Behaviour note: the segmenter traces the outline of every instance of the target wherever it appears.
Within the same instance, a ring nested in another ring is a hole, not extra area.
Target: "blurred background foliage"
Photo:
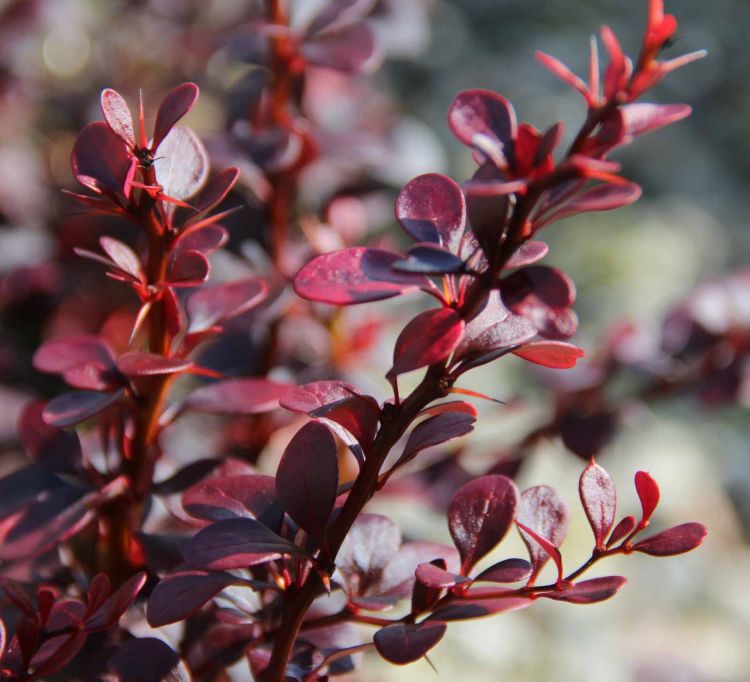
[[[98,94],[103,87],[114,87],[133,100],[140,87],[152,105],[174,84],[193,79],[203,91],[189,122],[207,141],[218,166],[238,161],[220,136],[238,125],[251,95],[259,45],[252,23],[262,16],[262,2],[241,0],[0,0],[0,427],[4,469],[12,468],[17,447],[14,426],[19,407],[32,396],[52,396],[59,386],[31,370],[31,355],[42,337],[83,329],[87,314],[94,315],[91,286],[108,288],[72,255],[71,247],[92,239],[98,228],[72,217],[58,189],[73,186],[68,157],[76,133],[86,122],[99,118]],[[517,614],[454,626],[431,659],[445,679],[497,680],[738,680],[750,678],[748,575],[750,571],[750,444],[749,397],[713,410],[690,395],[629,407],[623,427],[600,460],[620,484],[622,509],[636,509],[631,473],[646,468],[662,483],[664,498],[659,526],[694,518],[710,527],[703,549],[680,559],[658,562],[642,557],[611,561],[606,571],[628,575],[631,584],[613,602],[581,609],[548,602]],[[709,57],[669,77],[655,92],[662,101],[691,103],[694,116],[620,152],[625,175],[644,187],[639,203],[614,213],[567,220],[544,236],[553,249],[547,261],[566,270],[578,284],[579,345],[592,349],[612,323],[629,319],[647,336],[658,336],[665,314],[702,281],[746,265],[750,248],[747,181],[750,176],[750,54],[747,43],[750,3],[725,0],[673,0],[667,4],[682,25],[673,55],[706,47]],[[446,109],[458,90],[473,87],[494,89],[512,100],[519,117],[541,128],[562,119],[571,134],[582,117],[582,102],[533,59],[538,47],[562,59],[579,73],[585,71],[589,36],[606,21],[632,54],[638,49],[646,3],[600,0],[382,0],[374,16],[387,60],[378,72],[354,80],[366,97],[326,101],[326,76],[310,87],[322,93],[307,103],[323,130],[357,130],[366,118],[367,135],[351,134],[346,151],[366,160],[366,178],[382,192],[368,207],[370,226],[396,234],[390,206],[400,183],[425,170],[445,171],[461,181],[472,172],[470,155],[451,137],[444,122]],[[471,386],[502,398],[521,396],[524,409],[489,409],[469,444],[477,469],[524,433],[546,407],[527,408],[542,391],[530,370],[508,360],[499,370],[471,378]],[[554,484],[575,508],[581,462],[552,440],[537,445],[519,485]],[[242,199],[247,208],[231,220],[233,257],[212,265],[216,274],[242,267],[247,240],[259,240],[261,181],[246,163]],[[447,539],[443,517],[389,497],[381,503],[408,534]],[[317,165],[302,181],[302,213],[314,214],[335,173],[355,172],[340,160],[337,166]],[[357,679],[433,679],[428,665],[421,663],[404,669],[364,668]],[[387,368],[392,344],[382,342],[352,373],[371,383]],[[566,546],[570,561],[582,557],[589,542],[586,521],[577,513]],[[290,0],[294,10],[303,16],[318,0]],[[378,146],[367,136],[386,132],[389,146]]]

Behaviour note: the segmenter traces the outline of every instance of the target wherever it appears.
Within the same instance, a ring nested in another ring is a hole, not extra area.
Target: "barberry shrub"
[[[622,576],[583,577],[594,564],[618,554],[677,555],[700,546],[707,529],[694,521],[646,534],[660,496],[658,483],[644,470],[634,474],[640,511],[618,515],[615,483],[593,457],[605,445],[613,417],[605,410],[586,421],[561,413],[545,431],[557,430],[570,448],[588,460],[579,481],[580,502],[593,536],[590,556],[579,568],[567,568],[561,551],[571,512],[562,497],[546,484],[519,491],[509,470],[495,470],[455,486],[445,512],[452,545],[404,539],[393,520],[364,510],[370,499],[428,450],[473,431],[479,413],[464,397],[489,398],[458,385],[465,373],[513,355],[545,368],[570,369],[585,353],[568,340],[576,333],[575,287],[569,275],[542,262],[549,253],[539,231],[575,214],[616,209],[636,201],[642,192],[609,157],[620,145],[690,115],[690,107],[639,101],[669,72],[703,55],[699,52],[664,62],[659,56],[678,28],[659,0],[650,0],[645,36],[637,59],[626,56],[610,28],[600,30],[608,61],[602,74],[594,39],[586,81],[549,54],[537,53],[540,62],[584,98],[585,120],[564,152],[562,122],[544,131],[518,121],[510,102],[494,91],[462,91],[448,109],[448,126],[472,154],[478,170],[462,184],[435,172],[408,181],[396,198],[395,219],[414,243],[405,251],[350,244],[343,229],[336,250],[324,250],[325,228],[307,226],[307,243],[289,229],[299,174],[327,152],[301,109],[307,70],[314,66],[350,74],[374,66],[378,47],[367,19],[374,3],[330,0],[302,27],[290,28],[284,3],[272,0],[259,32],[267,40],[269,74],[250,115],[251,156],[266,178],[267,260],[257,274],[208,286],[212,255],[228,242],[226,202],[241,175],[238,167],[211,174],[208,154],[197,134],[180,122],[198,98],[198,86],[186,82],[165,95],[149,136],[142,100],[134,115],[122,95],[108,88],[100,94],[103,119],[81,130],[72,150],[72,173],[86,192],[69,194],[87,212],[129,224],[132,243],[102,235],[98,250],[76,249],[130,291],[137,303],[126,337],[114,345],[103,334],[53,338],[36,350],[36,369],[58,375],[72,390],[24,409],[18,429],[30,464],[0,481],[4,609],[0,623],[0,674],[9,679],[113,677],[120,680],[224,679],[225,669],[244,657],[258,680],[317,680],[352,671],[360,651],[373,648],[388,662],[401,665],[425,658],[453,622],[525,608],[542,598],[574,604],[593,604],[613,597],[627,582]],[[338,307],[373,302],[416,292],[427,294],[432,305],[403,325],[385,375],[393,395],[379,399],[343,379]],[[203,413],[251,424],[259,450],[280,430],[300,424],[271,473],[236,450],[186,462],[168,450],[166,434],[186,415]],[[231,321],[244,317],[264,338],[264,359],[255,376],[228,376],[201,361]],[[286,315],[325,327],[331,336],[330,377],[315,377],[285,356],[282,329]],[[514,528],[521,535],[529,556],[483,561]],[[399,389],[399,376],[419,369],[423,378],[405,395]],[[373,635],[351,645],[351,625],[371,626]],[[555,578],[544,583],[540,572],[551,561]]]

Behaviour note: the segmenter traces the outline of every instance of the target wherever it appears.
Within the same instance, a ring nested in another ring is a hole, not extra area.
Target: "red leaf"
[[[229,414],[242,415],[257,414],[278,408],[280,397],[289,391],[289,386],[264,379],[256,378],[248,378],[216,382],[201,387],[192,392],[186,400],[186,407],[193,410],[214,414]]]
[[[457,95],[448,112],[448,122],[452,132],[464,144],[477,147],[487,155],[488,145],[481,142],[486,141],[501,158],[512,155],[513,140],[516,136],[516,119],[514,110],[508,101],[500,95],[489,90],[466,90]],[[499,166],[497,157],[492,159]]]
[[[692,110],[690,106],[682,104],[661,105],[650,103],[636,103],[625,105],[621,109],[624,120],[626,136],[632,137],[652,131],[664,126],[681,120],[689,116]]]
[[[126,353],[117,359],[118,370],[127,376],[136,377],[163,375],[181,373],[192,367],[193,363],[189,360],[175,357],[169,358],[161,355],[138,351]]]
[[[45,677],[61,670],[77,655],[87,640],[87,633],[80,631],[76,631],[70,634],[59,635],[46,640],[39,648],[29,662],[29,666],[34,669],[34,676]]]
[[[534,560],[534,555],[539,555],[539,549],[534,546],[534,543],[539,546],[545,555],[552,559],[556,566],[558,575],[557,578],[558,584],[561,584],[563,579],[563,566],[561,553],[557,547],[547,538],[521,523],[517,521],[516,522],[522,537],[526,543],[533,562]],[[529,538],[533,543],[528,541]]]
[[[335,503],[338,486],[338,459],[336,443],[329,429],[317,422],[310,422],[301,428],[292,439],[283,454],[276,473],[277,494],[287,514],[302,528],[306,531],[321,549],[326,549],[326,527]]]
[[[178,121],[189,112],[199,95],[199,89],[197,85],[189,81],[174,88],[166,95],[159,108],[155,124],[153,140],[151,144],[151,150],[155,152],[159,148],[160,154],[164,155],[164,149],[159,147]],[[176,196],[168,192],[172,196]]]
[[[531,576],[533,569],[532,564],[524,559],[516,558],[504,560],[488,568],[480,573],[474,580],[474,582],[484,581],[488,582],[507,583],[511,583],[526,580]]]
[[[634,516],[628,515],[621,520],[615,527],[607,542],[606,546],[611,547],[623,539],[631,533],[636,526],[636,520]]]
[[[535,224],[537,229],[550,223],[574,215],[585,212],[606,211],[617,209],[635,202],[640,198],[642,191],[638,185],[632,182],[614,183],[609,182],[595,186],[570,200]]]
[[[574,345],[560,341],[539,341],[526,344],[512,351],[516,355],[530,362],[554,369],[566,369],[575,366],[577,360],[584,356],[584,351]]]
[[[466,206],[462,189],[451,179],[437,172],[418,176],[405,185],[398,195],[395,208],[396,217],[402,228],[418,242],[428,242],[442,245],[451,251],[456,253],[465,228],[466,218]]]
[[[514,519],[519,497],[515,484],[505,476],[489,475],[475,479],[461,487],[453,497],[448,508],[448,521],[450,533],[461,556],[461,573],[466,574],[476,562],[488,553],[500,542],[507,532]]]
[[[107,124],[114,133],[132,149],[135,145],[135,137],[132,116],[128,106],[124,99],[119,93],[112,89],[108,88],[102,91],[100,100],[102,112],[105,120]]]
[[[530,529],[543,538],[556,548],[560,546],[566,536],[569,518],[569,514],[566,503],[555,489],[546,485],[540,485],[528,489],[522,493],[517,513],[516,522]],[[534,569],[534,575],[537,575],[550,556],[544,547],[539,545],[534,536],[530,542],[528,535],[522,532],[521,535],[527,547]]]
[[[115,239],[106,236],[102,236],[99,241],[101,248],[119,269],[141,282],[145,281],[145,276],[141,262],[139,258],[129,246]]]
[[[628,581],[623,577],[617,576],[608,576],[581,581],[569,586],[565,585],[563,589],[545,592],[541,592],[536,596],[577,604],[586,604],[597,603],[608,599],[615,595]]]
[[[429,281],[424,275],[396,272],[391,268],[392,264],[402,258],[397,254],[375,248],[355,247],[332,252],[314,258],[297,273],[294,282],[294,288],[298,295],[309,300],[338,305],[348,305],[385,299],[424,287],[429,287]]]
[[[531,265],[545,257],[549,251],[549,247],[546,243],[539,241],[530,241],[524,243],[517,249],[506,263],[503,269],[519,268]]]
[[[205,255],[209,255],[220,248],[225,245],[228,240],[228,232],[224,227],[217,225],[207,225],[198,229],[185,231],[178,237],[175,243],[175,251],[182,252],[197,251]]]
[[[279,558],[283,555],[295,555],[304,553],[299,547],[279,536],[259,521],[249,518],[231,518],[215,522],[198,532],[186,545],[183,553],[186,561],[193,567],[207,569],[232,569],[249,567]]]
[[[395,344],[393,366],[387,375],[391,377],[439,362],[447,358],[458,345],[464,330],[464,321],[456,311],[450,308],[440,308],[426,311],[418,315],[404,327]]]
[[[209,180],[194,203],[196,209],[198,214],[202,214],[214,208],[224,199],[234,186],[239,178],[240,174],[239,168],[233,167],[229,167]],[[188,223],[193,222],[192,216]]]
[[[197,193],[204,183],[208,173],[209,165],[208,156],[203,144],[194,132],[188,128],[179,126],[172,129],[159,147],[159,158],[154,161],[157,180],[161,186],[164,194],[178,200],[185,200]]]
[[[706,527],[699,523],[692,522],[673,527],[655,535],[640,541],[633,546],[633,550],[654,556],[672,556],[691,551],[702,543],[707,533]]]
[[[91,581],[87,592],[86,611],[87,615],[94,613],[106,600],[112,594],[111,583],[107,575],[103,573],[98,573]]]
[[[187,301],[186,308],[189,319],[188,333],[193,333],[207,330],[222,321],[234,317],[255,307],[266,298],[268,290],[267,285],[264,280],[253,278],[229,282],[211,287],[205,287],[190,296]]]
[[[101,412],[119,400],[123,394],[123,390],[112,393],[104,393],[92,391],[77,391],[59,395],[48,402],[43,411],[42,416],[45,423],[51,426],[62,428],[71,426],[81,422]]]
[[[280,406],[291,411],[307,414],[322,407],[336,403],[356,395],[360,395],[360,391],[353,385],[342,381],[317,381],[289,388],[279,401]]]
[[[116,136],[105,122],[95,122],[89,124],[79,133],[74,144],[71,157],[72,171],[79,183],[95,192],[109,195],[122,194],[133,162],[133,158],[120,138]]]
[[[596,548],[602,550],[605,546],[605,541],[613,526],[616,514],[617,498],[615,486],[609,474],[592,459],[590,463],[583,471],[579,481],[579,493],[582,504],[595,538]]]
[[[114,361],[107,345],[98,337],[89,335],[56,338],[46,341],[35,353],[33,359],[34,367],[39,371],[58,374],[64,374],[70,370],[88,367],[94,376],[90,377],[88,383],[93,382],[97,386],[107,384],[105,374],[114,368]]]
[[[146,581],[148,575],[144,572],[140,572],[131,578],[122,585],[91,615],[84,621],[87,632],[94,632],[108,629],[116,625],[123,614],[133,602]]]
[[[635,487],[641,503],[642,511],[642,517],[639,523],[640,527],[644,528],[647,524],[659,502],[660,496],[660,491],[657,483],[647,472],[639,471],[635,475]]]
[[[476,420],[475,416],[462,411],[439,413],[419,423],[410,434],[403,452],[397,463],[400,464],[411,459],[419,452],[425,449],[462,436],[472,431]]]
[[[398,665],[404,665],[415,661],[421,658],[441,640],[447,630],[445,623],[431,621],[418,624],[405,624],[401,623],[388,626],[377,631],[373,639],[376,649],[383,658],[391,663]]]
[[[79,472],[81,468],[81,446],[78,436],[75,432],[71,432],[51,427],[45,423],[42,417],[44,402],[37,401],[28,404],[24,409],[19,419],[18,426],[19,437],[31,461],[40,466],[57,472],[70,474]]]
[[[418,566],[415,573],[417,581],[429,588],[434,589],[446,589],[454,586],[458,584],[469,582],[471,580],[465,576],[455,574],[439,567],[432,563],[423,563]]]
[[[562,62],[558,59],[541,51],[537,50],[535,54],[537,60],[541,63],[553,74],[582,95],[589,104],[595,103],[595,96],[590,93],[587,86],[581,78],[576,75]]]
[[[158,627],[183,620],[197,611],[218,593],[239,580],[236,576],[223,572],[184,569],[168,575],[161,579],[149,597],[147,608],[147,621],[153,627]]]
[[[208,261],[204,255],[200,252],[195,250],[181,250],[176,253],[169,266],[168,278],[170,285],[174,286],[191,287],[198,286],[206,281],[209,276],[210,266]]]

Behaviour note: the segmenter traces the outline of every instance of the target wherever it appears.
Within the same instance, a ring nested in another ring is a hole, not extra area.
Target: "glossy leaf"
[[[554,369],[567,369],[575,366],[577,360],[584,356],[584,351],[574,345],[560,341],[539,341],[525,344],[511,352],[517,356],[530,362]]]
[[[164,148],[160,145],[168,138],[176,123],[189,112],[199,95],[199,89],[197,85],[190,82],[186,82],[172,89],[165,97],[158,110],[154,129],[153,140],[151,144],[152,151],[158,150],[160,155],[165,155]],[[172,196],[177,195],[166,192]]]
[[[440,362],[449,356],[459,343],[463,334],[465,323],[459,314],[451,308],[430,309],[419,314],[404,327],[395,344],[393,365],[388,377],[397,375]]]
[[[279,536],[263,524],[251,518],[231,518],[219,521],[199,531],[187,544],[184,550],[185,560],[193,567],[207,569],[231,569],[248,567],[279,558],[283,555],[295,555],[303,552],[300,548]]]
[[[96,192],[111,195],[122,194],[133,162],[124,142],[103,122],[95,122],[87,125],[77,136],[72,152],[71,161],[73,174],[80,184]]]
[[[516,521],[546,539],[555,547],[560,547],[567,533],[569,514],[566,503],[555,489],[545,484],[527,489],[521,494]],[[539,545],[535,538],[530,539],[528,535],[522,531],[521,535],[528,549],[535,575],[539,572],[550,557],[543,547]]]
[[[455,574],[439,567],[432,563],[423,563],[418,566],[415,573],[417,581],[429,588],[434,589],[446,589],[462,583],[468,582],[470,579],[465,576]]]
[[[153,627],[158,627],[183,620],[197,611],[207,602],[224,589],[238,581],[235,576],[225,572],[183,569],[162,578],[149,596],[147,610],[147,621]]]
[[[537,224],[537,227],[574,215],[585,212],[609,211],[623,207],[635,202],[640,198],[642,191],[640,187],[634,183],[627,182],[623,183],[606,183],[598,185],[580,194],[550,214]]]
[[[126,353],[120,356],[117,361],[118,370],[127,376],[134,377],[156,376],[181,373],[192,367],[192,361],[176,357],[171,358],[152,353],[135,351]]]
[[[437,243],[455,254],[464,231],[466,220],[466,207],[463,192],[455,182],[446,176],[436,173],[429,173],[415,178],[405,185],[398,195],[395,208],[397,220],[404,230],[418,242]]]
[[[263,280],[255,278],[249,278],[226,283],[211,287],[205,287],[190,296],[187,301],[186,308],[189,320],[188,332],[193,333],[207,330],[222,321],[236,316],[256,306],[266,298],[268,290],[267,285]]]
[[[415,567],[422,563],[428,563],[438,559],[445,560],[446,569],[454,573],[458,573],[460,569],[460,555],[454,547],[442,544],[420,541],[414,541],[403,544],[385,567],[378,589],[377,593],[402,598],[408,596],[412,591],[415,580]]]
[[[399,271],[432,275],[436,275],[465,272],[466,267],[464,261],[459,257],[454,255],[449,251],[439,246],[432,244],[419,244],[410,248],[404,258],[393,263],[392,268]]]
[[[318,381],[296,386],[290,387],[280,399],[280,406],[292,411],[307,414],[319,408],[336,403],[356,395],[360,395],[360,391],[354,385],[341,381]]]
[[[615,595],[628,581],[623,577],[617,576],[609,576],[580,581],[572,585],[566,585],[563,589],[559,590],[538,593],[538,597],[542,597],[559,601],[563,601],[575,604],[586,604],[597,603],[608,599]]]
[[[433,621],[429,621],[419,624],[405,624],[401,623],[388,626],[377,631],[373,639],[376,649],[383,658],[391,663],[398,665],[404,665],[415,661],[421,658],[441,640],[445,633],[447,627],[444,623]]]
[[[448,508],[448,521],[450,533],[461,556],[461,573],[466,574],[476,562],[492,550],[503,538],[514,520],[519,497],[515,484],[508,478],[498,475],[489,475],[475,479],[464,485],[453,497]]]
[[[42,417],[44,406],[43,402],[37,401],[29,404],[25,407],[19,419],[18,428],[19,437],[31,461],[40,466],[57,472],[72,474],[80,471],[82,451],[78,435],[74,432],[57,429],[46,424]]]
[[[182,250],[177,252],[170,264],[169,268],[168,277],[169,283],[173,286],[193,287],[198,286],[206,281],[209,277],[210,267],[208,260],[200,251],[192,250]]]
[[[399,461],[400,463],[411,459],[419,452],[427,448],[438,445],[471,432],[474,428],[475,416],[462,411],[456,412],[445,412],[431,417],[419,423],[411,432]]]
[[[326,548],[326,527],[335,503],[338,485],[338,459],[336,443],[330,431],[318,422],[310,422],[301,428],[292,439],[283,454],[276,473],[277,494],[284,509],[295,522],[308,533],[320,548]]]
[[[47,403],[42,413],[43,419],[48,425],[60,428],[68,427],[81,422],[101,412],[119,400],[122,395],[122,391],[111,393],[104,393],[92,391],[76,391],[78,392],[64,393],[54,398]]]
[[[118,623],[121,616],[133,602],[146,581],[147,576],[146,572],[140,572],[128,580],[122,585],[110,596],[104,602],[96,611],[87,618],[85,625],[87,631],[92,632],[109,629]]]
[[[131,113],[127,104],[123,97],[113,89],[107,88],[101,92],[101,107],[104,118],[107,124],[116,135],[131,148],[135,146],[135,136],[132,117]]]
[[[468,90],[459,93],[449,109],[448,122],[452,132],[464,144],[478,148],[486,155],[492,155],[492,160],[498,165],[502,158],[512,155],[512,145],[516,135],[516,117],[512,107],[506,99],[496,93],[485,90]]]
[[[289,390],[289,386],[261,378],[248,378],[214,382],[201,387],[192,392],[186,400],[186,406],[192,410],[214,414],[224,414],[245,415],[262,413],[278,408],[280,398]]]
[[[699,523],[692,522],[675,526],[643,540],[633,545],[633,550],[654,556],[672,556],[691,551],[702,543],[707,533],[706,527]]]
[[[511,583],[526,580],[531,576],[533,569],[532,564],[524,559],[516,558],[510,558],[497,563],[483,571],[473,579],[475,583],[480,581],[501,583]]]
[[[218,174],[209,180],[194,203],[195,208],[199,214],[207,212],[218,205],[227,195],[235,185],[240,176],[240,170],[236,167],[229,167]]]
[[[660,492],[657,482],[646,471],[638,471],[635,475],[635,485],[642,509],[642,517],[640,523],[640,527],[645,527],[651,517],[659,502],[660,496]]]
[[[429,285],[429,280],[423,275],[412,273],[400,273],[393,270],[391,266],[401,258],[398,254],[374,248],[355,247],[332,252],[314,258],[297,273],[294,282],[294,288],[298,295],[305,299],[338,305],[347,305],[380,300],[406,293]]]
[[[196,194],[204,183],[208,173],[209,165],[208,156],[203,144],[194,132],[188,128],[179,126],[172,129],[160,145],[158,150],[159,156],[154,162],[157,180],[161,186],[164,194],[175,199],[184,200]]]
[[[596,548],[600,550],[604,548],[606,539],[613,527],[616,513],[617,499],[615,486],[609,474],[600,466],[592,460],[582,473],[579,482],[579,493],[582,504],[595,538]]]
[[[522,244],[513,254],[508,260],[505,265],[505,269],[518,268],[531,265],[542,259],[547,255],[549,248],[546,243],[539,241],[527,241]]]
[[[494,261],[499,251],[501,241],[500,236],[503,232],[507,221],[510,202],[507,196],[489,197],[474,193],[467,193],[466,198],[467,217],[472,229],[472,233],[488,261]],[[495,167],[490,164],[486,164],[478,169],[472,180],[481,181],[487,174],[486,168],[493,174],[496,173]]]
[[[106,236],[102,236],[99,241],[101,248],[107,255],[117,266],[121,270],[139,281],[145,281],[145,276],[141,262],[139,258],[131,248],[118,240]]]
[[[209,255],[220,248],[225,245],[229,237],[227,230],[223,227],[218,225],[208,225],[199,229],[183,232],[177,239],[174,249],[178,252],[198,251],[204,255]]]
[[[433,611],[431,617],[445,621],[454,621],[479,618],[527,608],[532,602],[530,598],[512,596],[516,589],[508,589],[508,596],[482,599],[478,599],[474,596],[470,602],[464,602],[458,601],[444,605]],[[476,588],[471,590],[472,595],[482,595],[483,588]],[[495,596],[502,588],[492,587],[487,589]]]

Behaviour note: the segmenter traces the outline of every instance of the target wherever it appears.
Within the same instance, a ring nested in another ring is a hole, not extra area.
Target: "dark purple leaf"
[[[450,533],[461,556],[461,574],[467,574],[475,563],[489,552],[503,539],[514,519],[519,497],[515,484],[508,478],[498,475],[491,475],[477,478],[461,487],[451,500],[448,510],[448,521]]]
[[[621,108],[624,121],[626,136],[631,138],[638,135],[655,130],[661,127],[681,120],[689,116],[692,110],[690,106],[682,104],[662,105],[650,103],[633,103]]]
[[[112,586],[108,576],[102,572],[93,577],[89,585],[87,592],[86,609],[89,614],[95,612],[106,600],[112,594]]]
[[[43,642],[31,659],[29,664],[34,670],[34,677],[45,677],[61,670],[77,655],[87,640],[87,632],[75,631],[69,634],[65,634],[50,638]]]
[[[119,93],[112,89],[107,88],[101,92],[101,108],[105,121],[112,131],[116,135],[131,148],[135,146],[135,137],[132,116],[128,106],[124,99]]]
[[[283,454],[276,473],[277,496],[288,515],[311,536],[320,549],[326,548],[326,527],[335,503],[338,485],[338,459],[336,443],[329,429],[317,422],[310,422],[301,428],[292,439]]]
[[[457,576],[446,570],[446,562],[442,559],[435,559],[429,563],[420,564],[415,573],[415,581],[413,585],[411,599],[411,615],[415,616],[430,611],[437,605],[443,590],[440,584],[447,583],[449,587],[455,585],[458,579],[463,579],[464,582],[470,580],[462,576]],[[425,582],[421,581],[419,575],[421,567],[425,567],[422,571]],[[431,577],[436,585],[430,586]]]
[[[237,577],[225,572],[184,569],[166,576],[160,580],[149,597],[147,608],[147,621],[154,628],[186,619],[222,590],[238,581]]]
[[[63,374],[72,368],[84,366],[94,366],[101,374],[114,368],[114,361],[108,347],[99,337],[88,335],[56,338],[45,342],[36,352],[33,359],[34,367],[39,371],[58,374]]]
[[[74,474],[80,472],[82,451],[78,436],[75,432],[67,431],[48,426],[42,418],[44,403],[37,401],[29,404],[25,407],[19,419],[18,428],[19,437],[31,461],[38,465],[56,472]]]
[[[531,563],[523,559],[517,558],[513,558],[504,560],[493,565],[480,573],[474,580],[474,582],[484,581],[488,582],[507,583],[517,582],[528,579],[531,575],[533,571],[533,567]]]
[[[548,540],[553,546],[559,547],[566,536],[569,518],[567,506],[562,498],[554,488],[546,485],[541,485],[529,489],[523,492],[521,496],[517,514],[517,521]],[[547,553],[535,540],[530,540],[526,533],[520,533],[528,549],[534,569],[535,574],[539,572],[549,558]]]
[[[189,682],[191,677],[177,653],[163,640],[151,637],[130,640],[118,646],[108,663],[108,669],[116,676],[117,682]]]
[[[166,95],[159,108],[154,129],[154,134],[151,146],[152,151],[158,150],[161,155],[165,155],[164,149],[161,145],[163,140],[168,137],[178,121],[189,112],[199,95],[199,89],[197,85],[189,81],[174,88]],[[176,196],[168,192],[169,196]]]
[[[636,520],[634,516],[630,515],[625,517],[616,525],[607,541],[607,547],[610,547],[622,540],[632,532],[636,526]]]
[[[699,523],[692,522],[676,526],[640,541],[633,546],[633,550],[654,556],[672,556],[691,551],[702,543],[707,533],[706,527]]]
[[[58,487],[68,487],[62,480],[50,472],[36,467],[28,467],[16,471],[0,479],[0,519],[4,519],[36,501],[48,491]]]
[[[582,504],[595,538],[596,548],[600,550],[604,549],[606,538],[612,529],[615,519],[617,502],[617,498],[615,486],[609,474],[592,459],[590,463],[583,471],[579,481],[579,493]]]
[[[435,244],[418,244],[409,249],[405,258],[394,263],[391,268],[399,271],[432,275],[439,275],[449,273],[459,273],[464,272],[466,266],[463,260],[449,251]]]
[[[485,255],[488,261],[494,261],[498,253],[501,242],[500,236],[502,235],[506,225],[510,201],[507,196],[483,196],[477,193],[467,193],[466,198],[467,217],[472,229],[472,233]],[[497,177],[498,171],[495,165],[491,163],[486,163],[477,170],[472,179],[473,181],[480,182]]]
[[[433,563],[423,563],[418,566],[415,573],[417,581],[429,588],[434,589],[446,589],[462,583],[470,581],[470,579],[464,576],[455,574],[451,572],[441,568]]]
[[[192,251],[197,251],[205,255],[209,255],[224,246],[228,240],[229,236],[227,230],[223,227],[219,225],[208,225],[192,231],[187,231],[177,238],[174,249],[178,253]]]
[[[194,132],[188,128],[179,126],[172,129],[159,147],[159,156],[154,162],[157,180],[167,196],[180,200],[185,200],[196,194],[205,181],[208,173],[209,165],[208,155],[203,144]]]
[[[190,296],[187,301],[186,308],[189,320],[188,332],[193,333],[207,330],[222,321],[238,315],[254,307],[264,300],[268,291],[267,284],[261,279],[251,278],[226,283],[211,287],[205,287]]]
[[[48,425],[60,428],[72,426],[85,420],[101,412],[119,400],[124,392],[105,393],[90,391],[78,391],[63,394],[54,398],[47,403],[42,413],[43,419]]]
[[[193,567],[208,569],[228,569],[243,568],[267,562],[285,555],[293,555],[303,553],[300,548],[279,536],[263,524],[251,518],[231,518],[219,521],[199,531],[187,544],[184,551],[185,560]]]
[[[183,491],[202,480],[207,476],[220,464],[220,460],[211,458],[201,458],[194,461],[177,470],[177,471],[166,479],[155,483],[152,489],[152,493],[160,495],[170,495]]]
[[[539,241],[529,241],[522,244],[513,254],[504,266],[506,269],[523,267],[531,265],[545,257],[549,250],[549,248],[546,243]]]
[[[128,580],[122,585],[92,614],[85,620],[85,627],[88,632],[94,632],[111,628],[118,623],[121,616],[133,602],[146,581],[148,575],[144,572],[140,572]]]
[[[320,32],[305,40],[301,47],[300,51],[307,61],[318,66],[327,67],[347,72],[353,72],[360,71],[368,62],[375,52],[376,46],[372,29],[365,24],[360,22],[338,28],[330,28]]]
[[[209,180],[194,203],[194,205],[198,213],[204,213],[215,207],[224,199],[234,186],[239,178],[240,174],[239,168],[233,167],[229,167]]]
[[[444,544],[417,541],[404,543],[386,566],[376,592],[381,595],[386,595],[401,598],[408,596],[412,591],[415,580],[415,567],[422,563],[427,563],[437,559],[445,560],[447,569],[454,573],[459,572],[460,564],[460,557],[455,548]]]
[[[452,621],[472,619],[523,609],[531,605],[531,598],[512,596],[517,591],[509,589],[507,597],[498,598],[478,599],[474,598],[471,602],[463,602],[459,601],[441,606],[432,613],[431,617],[445,621]],[[471,594],[481,594],[482,588],[471,590]],[[491,592],[496,595],[501,588],[492,587]]]
[[[72,152],[71,161],[73,174],[80,184],[96,192],[111,195],[122,194],[133,162],[132,158],[124,142],[103,122],[95,122],[86,125],[77,137]]]
[[[378,652],[385,660],[397,665],[404,665],[415,661],[421,658],[441,640],[446,630],[446,624],[439,622],[429,621],[418,624],[405,624],[401,623],[388,626],[377,631],[374,636],[373,641]]]
[[[538,593],[537,596],[577,604],[588,604],[600,602],[608,599],[615,595],[628,581],[623,577],[617,576],[610,576],[581,581],[572,585],[565,585],[563,589]]]
[[[174,286],[191,287],[198,286],[206,281],[209,277],[210,267],[208,260],[200,251],[192,250],[179,250],[175,255],[169,266],[168,279],[170,285]]]
[[[638,471],[635,475],[635,487],[641,503],[642,511],[642,518],[640,522],[641,527],[645,527],[651,517],[659,502],[660,496],[660,491],[657,482],[646,471]]]
[[[385,299],[429,286],[429,280],[423,275],[412,273],[400,273],[393,270],[391,266],[402,257],[398,254],[374,248],[356,247],[332,252],[314,258],[297,273],[294,282],[295,291],[303,298],[319,302],[340,305],[348,305]]]
[[[393,366],[387,375],[391,377],[440,362],[448,357],[460,342],[465,326],[463,319],[456,311],[450,308],[437,308],[420,313],[404,327],[395,344]]]
[[[575,366],[577,360],[584,356],[583,350],[571,344],[560,341],[539,341],[526,344],[512,351],[515,355],[530,362],[554,369],[567,369]]]
[[[280,406],[291,411],[308,414],[319,408],[345,400],[355,395],[360,395],[360,391],[353,385],[342,381],[317,381],[289,388],[279,401]]]
[[[264,379],[256,378],[249,378],[215,382],[201,387],[192,392],[186,400],[186,405],[189,409],[212,414],[228,414],[243,415],[256,414],[269,411],[278,407],[280,397],[289,391],[289,386]]]
[[[347,439],[337,427],[342,426],[358,444],[366,447],[373,441],[380,418],[380,409],[376,401],[371,396],[357,395],[350,395],[349,397],[330,404],[319,407],[309,412],[310,416],[319,419],[325,419],[328,423],[332,423],[336,434],[348,445]]]
[[[117,361],[117,368],[123,374],[130,377],[138,377],[173,374],[181,373],[192,367],[192,361],[176,357],[166,357],[156,354],[136,351],[126,353],[120,356]]]
[[[221,476],[207,479],[198,483],[187,490],[182,497],[182,505],[186,512],[196,518],[214,521],[236,517],[257,519],[270,528],[275,529],[280,528],[283,512],[276,497],[275,479],[270,476],[254,474],[249,475]]]
[[[438,244],[452,252],[456,253],[465,228],[466,218],[466,207],[463,192],[455,182],[446,176],[436,173],[431,173],[416,177],[404,186],[398,196],[395,209],[397,220],[404,230],[417,241]]]
[[[476,89],[460,92],[452,104],[448,113],[448,122],[452,132],[464,144],[475,147],[499,166],[502,159],[513,156],[513,141],[516,136],[516,119],[514,110],[507,100],[494,92]]]
[[[616,433],[618,416],[616,411],[605,408],[593,411],[583,410],[573,407],[561,416],[559,427],[560,435],[563,443],[570,451],[587,460],[597,455],[611,440]]]
[[[410,434],[403,452],[398,462],[402,463],[411,459],[419,452],[425,449],[464,435],[472,431],[476,420],[475,416],[462,412],[446,412],[429,418],[419,423]]]

